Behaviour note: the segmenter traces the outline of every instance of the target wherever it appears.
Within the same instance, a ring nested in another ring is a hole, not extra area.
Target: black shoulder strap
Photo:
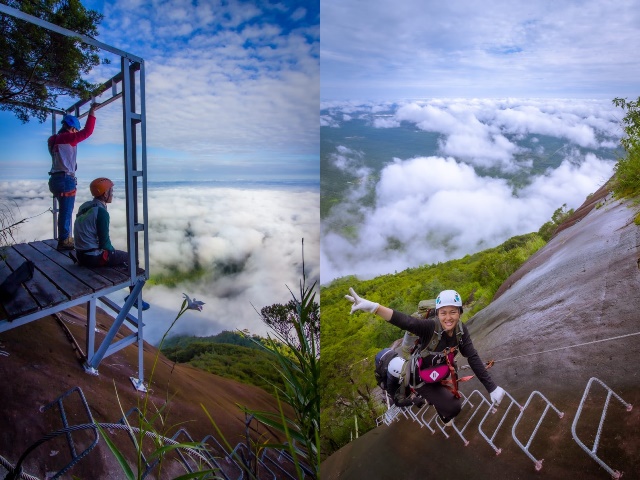
[[[434,323],[434,331],[430,340],[427,344],[420,349],[419,355],[424,358],[425,357],[432,354],[439,343],[442,335],[443,330],[440,322],[436,319]]]
[[[439,320],[436,317],[434,331],[430,340],[426,346],[420,350],[420,356],[423,358],[434,353],[436,348],[440,341],[442,336],[443,330]],[[456,338],[456,346],[460,344],[462,339],[463,332],[462,323],[458,321],[455,332]]]

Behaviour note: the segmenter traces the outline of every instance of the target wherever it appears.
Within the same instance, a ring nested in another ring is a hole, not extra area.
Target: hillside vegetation
[[[271,394],[275,394],[274,385],[283,389],[284,385],[280,375],[274,367],[272,357],[251,339],[237,333],[224,331],[219,334],[207,337],[183,336],[177,336],[167,339],[163,345],[161,351],[168,359],[178,363],[185,363],[213,374],[262,388]],[[257,336],[252,337],[261,343],[262,339]]]

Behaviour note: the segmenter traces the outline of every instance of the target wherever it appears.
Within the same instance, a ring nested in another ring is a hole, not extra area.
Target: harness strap
[[[76,189],[73,190],[68,192],[64,192],[54,195],[57,197],[72,197],[76,196]]]
[[[441,384],[451,391],[455,398],[461,398],[461,395],[458,389],[458,383],[465,382],[470,380],[475,376],[473,375],[467,376],[459,378],[455,367],[453,363],[450,359],[450,354],[455,353],[456,347],[448,348],[443,352],[445,357],[447,365],[449,369],[450,373],[450,378],[445,379],[440,382]]]
[[[455,354],[456,347],[452,347],[451,349],[447,348],[444,353],[445,355],[446,362],[449,368],[451,380],[450,380],[452,387],[452,393],[456,398],[460,398],[461,396],[458,390],[458,379],[456,370],[450,358],[451,353]],[[446,382],[441,382],[444,384]]]

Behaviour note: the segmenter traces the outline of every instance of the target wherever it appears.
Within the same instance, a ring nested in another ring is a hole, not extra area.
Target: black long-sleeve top
[[[472,342],[466,325],[461,324],[463,332],[458,349],[463,356],[467,359],[470,366],[476,376],[485,387],[489,393],[493,392],[497,387],[487,371]],[[420,341],[423,346],[427,345],[431,339],[435,330],[438,319],[418,319],[394,310],[389,322],[420,337]],[[457,340],[456,335],[450,336],[443,332],[441,339],[434,351],[441,352],[446,348],[456,346]]]

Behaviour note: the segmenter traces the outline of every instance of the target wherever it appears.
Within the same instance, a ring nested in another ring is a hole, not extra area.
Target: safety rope
[[[26,222],[31,219],[35,218],[49,212],[53,212],[52,211],[51,207],[43,212],[32,216],[31,217],[27,217],[19,221],[5,227],[1,228],[0,229],[0,233],[11,229],[16,226]]]
[[[640,335],[640,332],[632,333],[593,341],[551,349],[543,351],[537,352],[495,360],[492,361],[496,363],[520,358],[553,352],[571,348],[579,347],[607,341],[616,340],[633,336]],[[459,368],[463,369],[467,369],[471,367],[469,365],[465,365]]]

